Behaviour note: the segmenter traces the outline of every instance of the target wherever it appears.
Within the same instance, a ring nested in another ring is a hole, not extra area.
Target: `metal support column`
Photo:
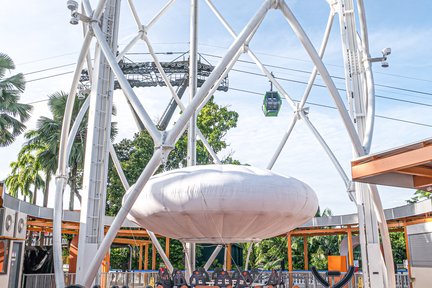
[[[94,79],[90,96],[90,103],[85,155],[80,223],[79,246],[77,265],[77,283],[84,284],[84,278],[87,271],[88,264],[93,259],[104,236],[104,223],[106,195],[106,186],[109,155],[108,157],[111,129],[111,122],[114,81],[114,76],[106,59],[101,50],[100,45],[96,45],[95,62],[92,79]],[[110,0],[106,2],[102,18],[102,29],[105,33],[107,43],[114,52],[117,48],[118,23],[118,19],[120,11],[120,0]]]
[[[340,29],[342,41],[342,48],[345,67],[346,88],[350,114],[356,126],[359,138],[364,147],[363,154],[368,153],[371,143],[373,127],[374,109],[374,100],[373,79],[368,59],[367,40],[359,37],[356,26],[356,20],[355,9],[353,0],[339,0],[338,5],[338,11],[340,22]],[[370,190],[367,184],[355,183],[356,195],[356,202],[358,210],[359,220],[359,229],[365,287],[371,287],[375,288],[384,287],[395,287],[394,278],[394,271],[392,267],[393,263],[388,263],[387,268],[381,253],[381,243],[378,228],[378,218],[384,213],[378,213],[379,206],[375,203],[374,192]],[[362,24],[365,20],[363,16],[360,22],[363,38],[365,37],[366,27]],[[387,237],[383,238],[384,251],[387,251]],[[357,148],[354,152],[354,156],[361,155]],[[393,262],[391,255],[387,261]],[[386,236],[387,231],[380,231]],[[385,219],[380,219],[380,221],[385,221]]]
[[[198,13],[198,0],[190,0],[190,40],[189,63],[189,89],[190,101],[191,103],[197,90],[197,52]],[[197,117],[196,112],[193,112],[189,122],[188,135],[187,166],[196,166],[196,121]],[[186,279],[190,279],[189,278],[196,266],[196,245],[193,243],[186,243],[186,257],[189,257],[190,268],[193,271],[188,271],[189,269],[186,269]],[[189,267],[187,264],[186,267]]]

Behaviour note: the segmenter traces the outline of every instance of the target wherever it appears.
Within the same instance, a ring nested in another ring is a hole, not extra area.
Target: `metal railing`
[[[100,274],[101,288],[109,288],[113,286],[133,288],[145,288],[149,286],[154,287],[157,279],[157,271],[151,271],[116,272],[111,271],[111,272]],[[311,272],[307,271],[284,272],[282,274],[282,278],[285,288],[290,288],[290,285],[299,287],[300,288],[321,288],[323,287],[313,276]],[[22,288],[55,288],[54,274],[24,274],[23,277]],[[409,280],[408,273],[399,273],[395,275],[396,279],[396,288],[409,288]],[[356,273],[353,278],[345,287],[352,288],[363,287],[363,278],[361,273]],[[70,285],[75,283],[75,273],[65,273],[65,284]],[[271,272],[264,271],[261,280],[264,284],[270,273]]]

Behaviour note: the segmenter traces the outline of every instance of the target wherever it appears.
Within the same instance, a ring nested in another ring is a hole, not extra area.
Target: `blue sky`
[[[374,65],[374,77],[377,84],[424,92],[418,93],[376,86],[377,115],[432,125],[432,83],[432,21],[429,14],[432,9],[431,1],[370,1],[365,1],[370,39],[370,49],[372,56],[379,56],[382,48],[391,47],[392,53],[389,59],[390,68],[382,69],[379,64]],[[3,1],[0,12],[0,27],[3,39],[0,43],[0,51],[9,54],[17,65],[16,71],[26,73],[27,88],[21,99],[26,103],[47,99],[46,95],[59,90],[69,90],[72,74],[68,74],[36,81],[31,80],[72,71],[73,65],[36,73],[30,72],[75,63],[82,40],[81,26],[69,25],[69,12],[66,8],[66,1]],[[232,145],[221,156],[231,153],[242,162],[265,168],[289,123],[292,112],[285,101],[279,118],[265,118],[261,112],[262,95],[240,92],[233,89],[226,93],[220,91],[216,95],[216,103],[229,106],[240,114],[238,127],[229,132],[226,141]],[[337,214],[354,212],[354,205],[348,200],[343,183],[322,149],[301,121],[295,129],[274,169],[281,174],[293,176],[308,183],[317,193],[322,207],[329,207]],[[250,46],[263,63],[292,69],[309,71],[314,67],[279,11],[273,10],[268,13]],[[148,34],[157,52],[188,51],[188,1],[178,0]],[[335,110],[309,104],[311,120],[324,137],[348,173],[351,150],[347,135]],[[372,153],[431,137],[432,128],[377,117]],[[211,13],[204,1],[200,1],[199,52],[221,57],[233,40],[225,29]],[[327,1],[286,1],[289,5],[315,45],[319,47],[329,12]],[[260,6],[261,1],[215,1],[214,4],[238,33]],[[169,100],[169,94],[165,88],[136,89],[136,91],[153,119],[158,119]],[[344,76],[338,22],[336,17],[331,37],[324,60],[331,74],[335,76]],[[266,78],[232,70],[229,75],[231,88],[243,89],[256,93],[263,93],[270,87]],[[117,141],[125,137],[131,137],[136,130],[130,125],[131,119],[120,92],[116,92],[115,99],[119,111],[115,120],[119,123],[120,132]],[[380,190],[385,208],[404,204],[404,200],[410,198],[414,191],[383,186]],[[119,41],[122,49],[134,35],[137,29],[123,0]],[[9,174],[9,163],[16,159],[16,154],[23,143],[22,136],[14,145],[0,149],[0,180]],[[143,22],[147,23],[166,1],[135,1]],[[298,81],[307,81],[308,74],[280,68],[269,68],[277,77]],[[334,106],[325,88],[313,87],[309,102]],[[283,86],[295,99],[300,99],[306,85],[288,81],[280,81]],[[38,117],[49,113],[45,102],[35,103],[32,119],[28,123],[28,127],[33,128]],[[236,64],[235,69],[255,73],[261,73],[255,65],[243,62]],[[424,103],[428,105],[409,104],[387,99],[381,96]],[[147,52],[142,42],[134,48],[133,52]],[[215,64],[220,60],[216,57],[205,56],[207,60]],[[343,81],[336,79],[335,84],[344,89]],[[148,56],[133,59],[141,61],[149,60]],[[241,60],[250,61],[247,55],[243,55]],[[317,84],[322,84],[321,79],[317,79]],[[170,59],[164,55],[160,59]]]

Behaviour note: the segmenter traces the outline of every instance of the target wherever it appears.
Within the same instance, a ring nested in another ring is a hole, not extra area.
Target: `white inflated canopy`
[[[292,177],[285,177],[270,171],[247,166],[225,165],[208,165],[204,166],[195,166],[166,172],[152,177],[148,182],[129,213],[128,218],[143,227],[160,235],[189,242],[214,243],[234,243],[252,241],[257,241],[286,233],[307,221],[315,215],[318,207],[318,201],[315,193],[308,185]]]

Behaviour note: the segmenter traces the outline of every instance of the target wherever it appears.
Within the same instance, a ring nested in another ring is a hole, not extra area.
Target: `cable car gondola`
[[[267,117],[277,116],[281,107],[282,103],[281,97],[277,91],[267,91],[264,96],[264,98],[262,108],[264,115]]]

